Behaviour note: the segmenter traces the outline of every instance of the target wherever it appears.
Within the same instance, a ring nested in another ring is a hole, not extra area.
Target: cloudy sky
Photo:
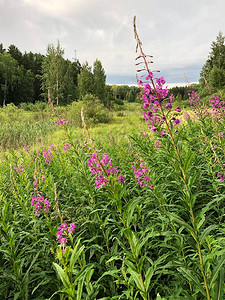
[[[201,69],[208,56],[211,44],[221,30],[225,35],[225,0],[113,0],[0,0],[0,41],[6,49],[11,44],[17,46],[22,53],[31,51],[46,54],[47,44],[56,44],[58,38],[65,51],[65,58],[72,60],[75,56],[83,63],[87,60],[91,66],[97,57],[102,63],[106,73],[108,83],[127,84],[135,83],[135,75],[136,69],[134,64],[135,54],[135,43],[132,25],[134,14],[137,18],[137,27],[145,53],[153,55],[154,69],[160,69],[168,83],[185,83],[184,72],[190,82],[198,81]]]

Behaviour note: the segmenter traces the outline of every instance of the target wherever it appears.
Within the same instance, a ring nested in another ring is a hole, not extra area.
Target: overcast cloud
[[[224,34],[225,22],[225,0],[141,0],[16,0],[0,0],[0,41],[6,49],[12,43],[23,52],[28,51],[46,53],[47,44],[56,44],[58,38],[65,51],[65,58],[72,60],[75,56],[74,50],[77,50],[76,54],[81,63],[87,60],[91,65],[97,57],[102,63],[107,75],[107,83],[121,83],[125,84],[135,83],[135,68],[134,64],[135,52],[135,43],[132,25],[134,14],[137,18],[137,27],[145,52],[154,56],[154,68],[160,69],[167,82],[185,82],[183,74],[185,73],[191,83],[198,80],[200,71],[209,54],[210,46],[220,31]]]

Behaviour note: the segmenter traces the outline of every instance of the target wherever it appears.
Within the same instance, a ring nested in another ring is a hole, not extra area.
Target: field
[[[54,109],[41,107],[35,111],[29,111],[10,105],[0,110],[1,121],[0,207],[0,291],[1,299],[127,299],[224,299],[225,228],[224,223],[224,156],[225,150],[224,133],[224,103],[217,98],[210,96],[201,102],[196,93],[190,93],[190,107],[182,108],[180,104],[171,101],[160,107],[164,117],[156,127],[148,128],[141,115],[140,104],[131,103],[107,113],[101,109],[99,115],[108,123],[98,123],[84,109],[84,117],[80,116],[80,104],[75,103],[68,107]]]

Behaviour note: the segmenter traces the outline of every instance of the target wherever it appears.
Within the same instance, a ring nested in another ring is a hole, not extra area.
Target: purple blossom
[[[135,166],[132,166],[135,174],[137,176],[135,176],[137,180],[140,187],[142,187],[146,186],[152,189],[153,188],[153,184],[149,185],[147,184],[151,181],[151,177],[150,179],[149,174],[151,173],[151,169],[147,168],[147,163],[145,162],[140,163],[140,164],[138,169],[135,168]]]
[[[61,119],[63,120],[59,120],[58,122],[55,122],[56,126],[60,127],[62,125],[68,125],[69,123],[69,121],[64,119]]]
[[[40,214],[40,210],[43,206],[43,210],[46,212],[47,210],[48,212],[50,207],[50,203],[47,199],[46,197],[45,200],[43,196],[33,196],[31,202],[31,206],[35,206],[35,209],[34,209],[38,217]]]
[[[57,230],[56,236],[58,240],[58,243],[61,244],[62,248],[62,251],[64,254],[65,250],[65,245],[67,242],[68,233],[69,234],[71,234],[75,232],[76,225],[74,224],[76,223],[72,223],[68,226],[69,225],[65,222],[58,227],[58,232]]]
[[[223,116],[225,115],[225,102],[219,100],[219,97],[214,95],[214,97],[213,95],[209,101],[210,104],[213,109],[212,112],[215,118],[219,119],[218,120]]]
[[[165,81],[163,77],[159,77],[161,78],[156,78],[154,86],[152,86],[148,83],[145,84],[144,85],[142,81],[139,81],[140,86],[142,86],[142,96],[143,104],[141,108],[142,110],[143,117],[146,122],[148,122],[148,127],[154,132],[165,122],[165,118],[162,114],[162,101],[167,98],[168,94],[169,91],[167,87],[164,88]],[[152,72],[149,72],[148,76],[147,74],[146,80],[150,80],[152,84],[153,82],[154,76]],[[166,108],[171,110],[172,106],[171,104],[173,101],[172,96],[171,94],[170,102],[166,104]]]
[[[64,145],[64,151],[70,150],[69,149],[73,146],[70,144],[66,143],[62,144]]]
[[[24,172],[25,166],[23,165],[21,165],[17,167],[14,166],[14,168],[20,175]]]
[[[29,145],[25,144],[23,147],[26,152],[29,150]]]
[[[123,182],[125,181],[125,177],[123,176],[121,175],[123,174],[119,174],[118,178],[118,182],[124,183]]]
[[[184,114],[184,120],[187,121],[189,121],[187,120],[191,117],[190,116],[186,111]]]
[[[154,147],[156,148],[160,148],[161,146],[159,141],[158,140],[154,142]]]
[[[221,182],[225,181],[224,180],[224,178],[220,173],[219,171],[217,174],[220,179]]]
[[[175,124],[180,124],[181,122],[181,120],[177,119],[174,120]]]
[[[90,169],[91,173],[95,175],[95,183],[97,188],[103,187],[104,186],[109,182],[107,177],[111,176],[119,172],[119,171],[117,166],[112,166],[112,158],[109,158],[107,153],[103,154],[101,158],[98,154],[92,153],[91,156],[88,161],[88,165]],[[120,174],[118,180],[119,182],[123,182],[122,179],[122,174]]]
[[[51,152],[51,149],[47,149],[49,150],[44,150],[42,151],[43,155],[43,158],[45,158],[45,162],[51,162],[51,161],[54,157]]]

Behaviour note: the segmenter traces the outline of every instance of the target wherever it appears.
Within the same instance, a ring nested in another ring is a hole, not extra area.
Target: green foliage
[[[179,162],[169,136],[158,137],[161,147],[154,147],[155,137],[141,135],[136,128],[134,135],[121,138],[100,127],[100,135],[95,131],[95,142],[87,135],[78,134],[74,119],[74,127],[65,126],[63,136],[58,145],[51,146],[52,162],[46,162],[42,152],[38,153],[30,148],[6,154],[0,168],[0,233],[1,237],[0,256],[0,293],[3,299],[99,299],[202,299],[206,299],[206,283],[210,299],[224,299],[224,244],[224,183],[219,180],[216,173],[222,169],[224,142],[223,137],[214,138],[222,131],[224,120],[218,122],[207,117],[203,120],[190,120],[181,126],[175,136],[175,142],[180,155],[186,180],[183,180]],[[112,166],[118,166],[125,179],[125,183],[119,183],[116,176],[109,178],[109,184],[100,188],[95,187],[95,179],[88,166],[89,153],[95,151],[100,154],[108,153],[112,160]],[[75,102],[68,107],[68,111],[58,108],[58,112],[72,115],[84,106],[84,117],[88,120],[88,110],[105,109],[95,96],[87,95],[80,102]],[[154,188],[140,187],[137,183],[132,166],[144,161],[151,169],[151,178]],[[65,250],[57,243],[56,232],[62,221],[75,222],[77,227],[74,234],[68,236]],[[31,198],[37,191],[51,202],[50,212],[41,210],[39,217],[30,203]],[[24,119],[23,111],[12,105],[8,105],[0,112],[7,120]],[[219,147],[212,150],[211,143],[216,143]],[[15,169],[24,165],[21,174]],[[65,144],[71,144],[70,148],[65,151]],[[132,103],[131,109],[135,110],[138,106]],[[50,149],[43,145],[40,150]]]
[[[209,84],[211,88],[217,89],[223,87],[225,83],[225,43],[224,45],[225,38],[222,33],[223,32],[219,32],[218,36],[216,37],[216,41],[212,42],[211,47],[211,51],[207,60],[205,64],[203,65],[202,70],[200,74],[200,84],[202,85]]]
[[[9,88],[13,89],[15,85],[20,79],[22,72],[16,60],[12,58],[10,54],[9,54],[5,52],[4,53],[0,53],[0,75],[2,79],[1,89],[3,93],[1,101],[2,106],[6,106],[7,96]]]
[[[93,70],[94,88],[94,95],[106,106],[107,106],[105,102],[106,102],[106,77],[105,72],[100,61],[97,58],[93,65]]]
[[[88,94],[94,94],[94,88],[95,90],[94,84],[94,80],[92,70],[88,64],[87,62],[83,64],[82,69],[79,75],[78,76],[78,91],[80,100],[83,96],[84,96]]]

